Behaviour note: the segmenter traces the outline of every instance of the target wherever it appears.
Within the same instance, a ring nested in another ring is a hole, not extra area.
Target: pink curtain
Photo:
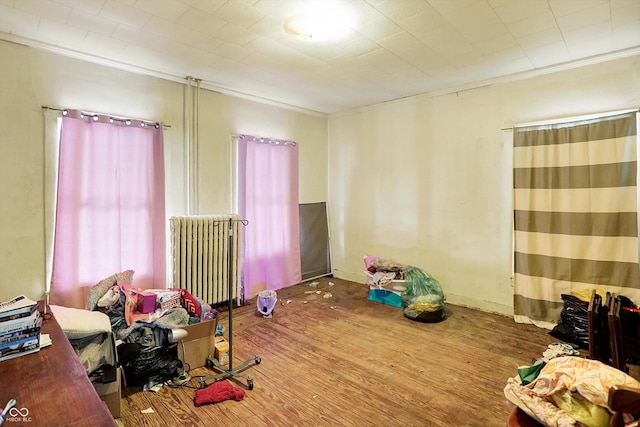
[[[275,290],[296,284],[301,281],[298,192],[298,148],[296,144],[283,141],[265,140],[248,136],[241,136],[238,141],[239,177],[238,196],[239,214],[248,221],[245,233],[243,272],[244,295],[245,299],[253,298],[263,289]]]
[[[62,120],[60,145],[53,269],[50,300],[52,304],[81,308],[86,307],[86,294],[89,287],[114,274],[130,269],[135,271],[134,285],[143,288],[164,288],[166,283],[164,171],[162,126],[133,120],[127,122],[97,115],[82,118],[79,111],[70,111]]]

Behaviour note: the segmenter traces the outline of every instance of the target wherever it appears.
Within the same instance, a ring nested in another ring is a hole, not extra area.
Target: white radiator
[[[242,303],[241,274],[241,248],[243,221],[239,215],[198,215],[170,217],[171,250],[173,273],[172,287],[186,289],[193,295],[212,305],[235,299],[237,305]],[[229,294],[229,283],[231,287],[231,298]]]

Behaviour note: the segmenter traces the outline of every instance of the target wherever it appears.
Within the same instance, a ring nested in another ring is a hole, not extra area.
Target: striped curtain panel
[[[640,274],[638,262],[638,227],[637,166],[638,145],[636,112],[575,122],[514,128],[514,306],[515,322],[533,323],[550,329],[558,323],[563,305],[561,294],[594,289],[604,292],[611,291],[640,303]]]

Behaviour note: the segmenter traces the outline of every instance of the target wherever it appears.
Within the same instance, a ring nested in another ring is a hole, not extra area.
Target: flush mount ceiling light
[[[299,9],[286,19],[284,26],[285,31],[290,35],[308,41],[327,41],[344,39],[349,35],[353,28],[354,20],[354,16],[350,9],[345,6],[344,2],[327,0],[320,0],[318,1],[306,1],[301,3]]]

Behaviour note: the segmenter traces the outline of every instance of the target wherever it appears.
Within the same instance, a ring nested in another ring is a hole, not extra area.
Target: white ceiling
[[[203,87],[323,113],[332,113],[423,93],[445,93],[512,78],[625,56],[640,54],[640,0],[340,0],[357,13],[357,20],[349,37],[343,41],[326,43],[304,41],[287,35],[282,27],[292,7],[304,0],[0,0],[0,38],[180,81],[188,75],[200,79]]]

